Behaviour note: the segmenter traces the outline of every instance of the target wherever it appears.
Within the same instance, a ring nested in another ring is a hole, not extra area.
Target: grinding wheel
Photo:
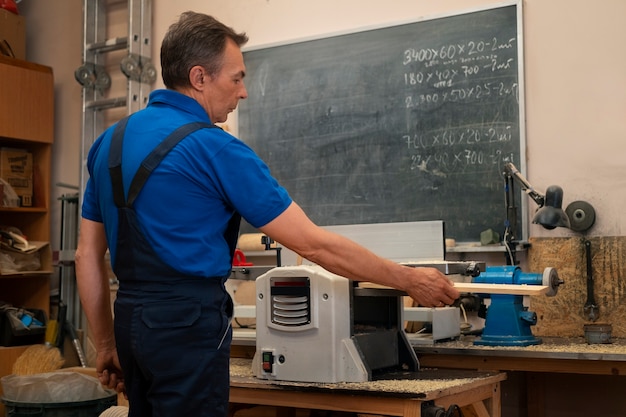
[[[546,296],[556,296],[557,292],[560,285],[564,284],[564,281],[560,279],[557,272],[555,268],[547,267],[544,271],[542,277],[542,285],[548,287],[548,291],[546,292]]]
[[[570,221],[570,228],[577,232],[582,232],[588,230],[595,222],[595,211],[591,205],[584,201],[574,201],[567,206],[566,213]]]

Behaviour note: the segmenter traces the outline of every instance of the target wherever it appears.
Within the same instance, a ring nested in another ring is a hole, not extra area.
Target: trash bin
[[[102,412],[111,407],[117,405],[117,393],[114,392],[111,396],[104,398],[86,401],[74,402],[52,403],[31,403],[10,401],[3,398],[2,400],[5,405],[6,417],[98,417]]]
[[[0,378],[4,392],[2,400],[5,406],[6,417],[98,417],[102,412],[111,407],[117,405],[117,393],[113,390],[102,387],[98,379],[90,376],[75,372],[58,371],[54,372],[20,376],[16,375],[10,375]]]

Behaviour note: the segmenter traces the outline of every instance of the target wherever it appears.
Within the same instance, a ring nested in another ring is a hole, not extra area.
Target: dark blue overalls
[[[126,200],[122,180],[121,159],[123,138],[128,118],[119,122],[114,131],[109,156],[109,169],[112,178],[114,198],[118,210],[119,222],[116,258],[113,269],[120,283],[114,310],[116,342],[130,405],[129,417],[216,416],[227,416],[229,388],[229,356],[232,331],[230,324],[233,308],[232,301],[224,286],[227,277],[199,277],[182,274],[162,261],[143,235],[133,207],[133,203],[151,172],[178,142],[197,129],[215,127],[205,123],[194,123],[182,126],[169,136],[146,157],[134,177]],[[241,217],[236,213],[230,221],[226,238],[234,252]]]

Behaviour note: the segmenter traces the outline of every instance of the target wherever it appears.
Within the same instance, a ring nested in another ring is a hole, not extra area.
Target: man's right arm
[[[439,306],[452,304],[460,295],[448,278],[435,268],[415,268],[404,266],[389,260],[381,258],[362,246],[344,237],[316,226],[296,203],[292,203],[283,213],[260,229],[275,240],[307,259],[338,275],[354,280],[371,282],[403,290],[421,306]]]
[[[76,251],[75,262],[78,289],[82,306],[90,326],[90,331],[93,337],[97,353],[96,367],[101,382],[112,389],[123,390],[123,380],[116,349],[110,298],[110,286],[105,261],[105,254],[107,250],[107,242],[103,224],[82,218],[81,221],[78,247]]]

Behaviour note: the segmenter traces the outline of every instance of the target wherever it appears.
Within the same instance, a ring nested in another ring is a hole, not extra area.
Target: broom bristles
[[[41,344],[28,347],[17,359],[13,366],[13,374],[18,375],[32,375],[42,373],[51,372],[60,369],[64,363],[64,360],[58,348]]]

